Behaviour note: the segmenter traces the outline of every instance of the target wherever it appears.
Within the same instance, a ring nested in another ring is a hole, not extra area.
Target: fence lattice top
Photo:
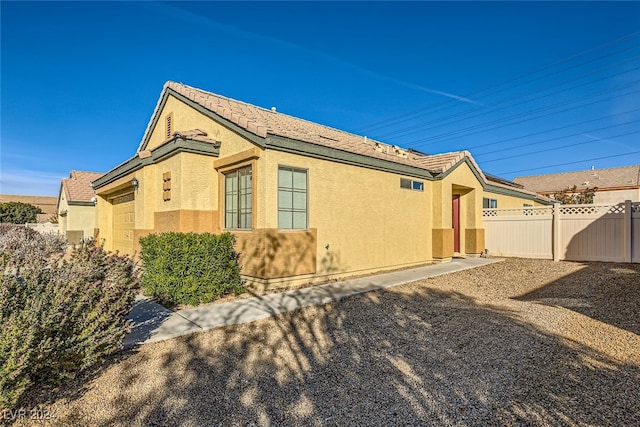
[[[543,206],[541,207],[525,207],[521,208],[501,209],[483,209],[483,217],[509,216],[514,216],[525,215],[529,216],[550,215],[553,213],[553,207],[549,206]]]
[[[566,216],[579,215],[588,215],[625,214],[625,203],[619,203],[615,204],[592,204],[570,205],[559,205],[559,213]],[[528,216],[553,215],[553,206],[543,206],[541,207],[528,207],[504,209],[483,209],[483,217],[514,216]],[[636,213],[640,213],[640,202],[635,202],[631,204],[631,212]]]
[[[560,213],[563,215],[573,215],[596,214],[623,214],[625,211],[625,206],[623,202],[619,204],[613,205],[608,204],[604,205],[599,204],[587,205],[560,205]]]

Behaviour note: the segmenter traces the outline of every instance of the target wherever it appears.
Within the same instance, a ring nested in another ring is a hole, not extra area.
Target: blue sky
[[[0,193],[57,195],[60,181],[71,169],[105,172],[134,155],[165,81],[172,80],[288,114],[408,148],[434,153],[469,149],[483,170],[512,180],[514,176],[640,164],[640,2],[470,2],[349,3],[197,2],[0,2],[1,25]]]

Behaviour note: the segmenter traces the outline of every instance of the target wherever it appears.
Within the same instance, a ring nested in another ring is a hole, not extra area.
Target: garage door
[[[117,251],[121,254],[133,254],[134,211],[134,193],[129,193],[115,198],[112,203],[113,205],[113,251]]]

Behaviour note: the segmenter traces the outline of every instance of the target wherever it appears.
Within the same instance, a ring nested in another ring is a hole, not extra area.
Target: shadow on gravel
[[[640,425],[640,411],[636,393],[640,384],[640,366],[618,364],[588,348],[545,333],[519,321],[512,313],[479,305],[471,299],[456,293],[414,288],[378,291],[319,307],[315,307],[244,325],[223,328],[144,346],[108,371],[108,386],[98,384],[91,393],[103,401],[93,408],[85,402],[55,421],[61,425],[261,425],[514,425]]]
[[[640,335],[640,317],[637,310],[640,305],[640,264],[623,263],[581,262],[586,267],[578,272],[571,274],[515,299],[522,301],[535,302],[543,304],[563,307],[611,325]]]

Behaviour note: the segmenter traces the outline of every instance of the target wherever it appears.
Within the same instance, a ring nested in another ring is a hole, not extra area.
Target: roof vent
[[[274,105],[272,108],[271,106],[271,111],[274,112],[276,112],[276,108]]]

